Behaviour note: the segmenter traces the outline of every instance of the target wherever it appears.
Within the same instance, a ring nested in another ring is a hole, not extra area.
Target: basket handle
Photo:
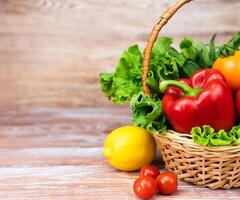
[[[160,17],[158,21],[154,26],[151,32],[147,41],[147,44],[144,53],[143,65],[142,70],[142,82],[143,90],[144,94],[151,97],[152,95],[152,93],[150,89],[147,85],[146,83],[147,77],[148,71],[149,73],[150,63],[151,51],[161,29],[168,21],[177,11],[180,8],[185,4],[193,0],[178,0],[176,4],[171,7]]]

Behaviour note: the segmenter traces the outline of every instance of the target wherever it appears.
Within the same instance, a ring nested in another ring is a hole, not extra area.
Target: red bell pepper
[[[227,85],[223,76],[220,72],[214,69],[203,69],[197,71],[188,79],[181,79],[177,81],[171,80],[162,81],[160,85],[160,90],[165,93],[162,100],[163,106],[163,110],[167,118],[175,130],[179,132],[188,133],[191,131],[192,127],[197,126],[209,125],[213,127],[215,131],[222,129],[226,131],[230,130],[234,126],[235,120],[235,115],[234,102],[231,90],[228,85]]]
[[[239,123],[240,121],[240,91],[239,89],[236,95],[236,107]]]

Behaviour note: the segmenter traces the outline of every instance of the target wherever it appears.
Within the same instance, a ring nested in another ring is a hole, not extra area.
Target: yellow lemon
[[[154,158],[155,154],[156,148],[155,142],[153,137],[150,133],[143,129],[135,126],[125,126],[116,129],[111,132],[107,137],[105,141],[103,153],[105,157],[112,166],[118,169],[125,171],[134,171],[139,169],[146,165],[150,164]]]

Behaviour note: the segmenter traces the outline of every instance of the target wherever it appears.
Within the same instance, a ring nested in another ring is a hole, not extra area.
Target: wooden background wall
[[[122,51],[132,44],[138,43],[142,48],[154,22],[165,9],[176,0],[0,0],[0,106],[25,107],[32,106],[41,107],[45,106],[58,107],[103,106],[112,105],[102,95],[98,81],[98,72],[103,71],[109,71],[113,70]],[[218,42],[228,39],[235,32],[239,30],[240,24],[240,0],[195,0],[180,10],[163,30],[161,35],[169,35],[177,40],[185,36],[190,36],[207,42],[209,38],[214,32],[219,34]]]

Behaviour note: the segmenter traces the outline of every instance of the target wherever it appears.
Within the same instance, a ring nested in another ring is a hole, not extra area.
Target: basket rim
[[[168,130],[163,134],[153,134],[154,138],[160,142],[161,142],[161,138],[164,139],[162,138],[168,139],[175,143],[179,144],[192,148],[200,150],[215,152],[237,151],[238,150],[240,154],[240,142],[231,144],[232,145],[224,146],[218,146],[214,147],[202,146],[198,144],[194,143],[193,139],[191,134],[189,134],[177,132],[173,130]]]

